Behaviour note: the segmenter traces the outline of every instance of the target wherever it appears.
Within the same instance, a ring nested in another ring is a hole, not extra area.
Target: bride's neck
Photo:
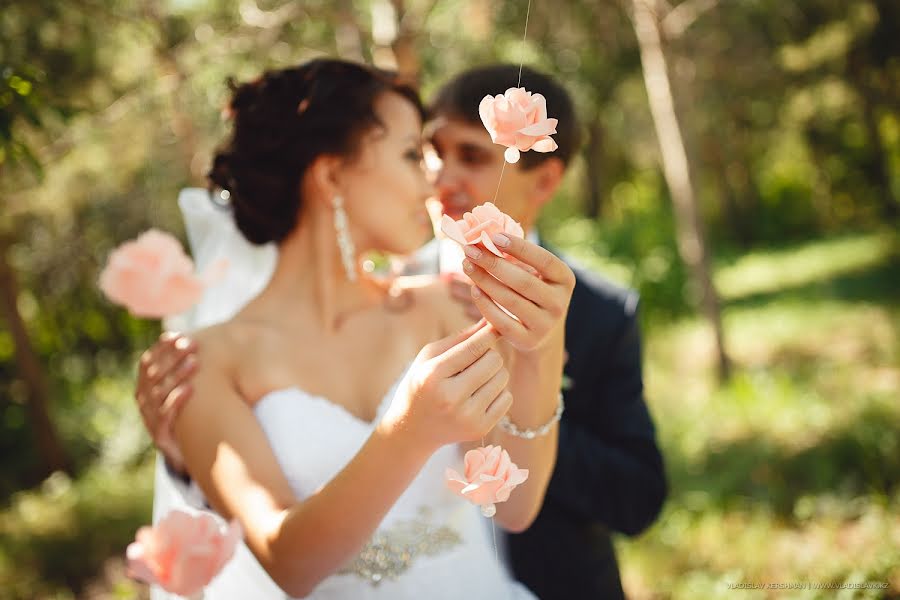
[[[311,211],[301,216],[300,223],[279,245],[279,259],[271,280],[264,293],[268,305],[267,310],[276,310],[281,317],[289,319],[293,315],[302,318],[312,318],[323,331],[335,332],[345,320],[354,313],[369,307],[381,299],[380,287],[355,263],[356,281],[352,282],[347,277],[335,236],[333,222],[321,211]]]

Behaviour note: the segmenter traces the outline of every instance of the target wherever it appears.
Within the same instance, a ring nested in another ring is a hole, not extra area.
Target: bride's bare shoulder
[[[231,320],[199,329],[191,334],[203,356],[220,360],[226,363],[239,356],[254,352],[253,348],[258,346],[274,334],[273,328],[266,323],[244,318],[236,318]]]
[[[430,318],[439,319],[443,336],[466,327],[471,323],[471,319],[467,316],[465,304],[461,300],[453,298],[449,279],[432,275],[400,276],[394,285],[402,291],[413,295],[419,308]]]

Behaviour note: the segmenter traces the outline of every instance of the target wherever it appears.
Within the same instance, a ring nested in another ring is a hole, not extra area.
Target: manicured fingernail
[[[464,272],[468,273],[472,273],[474,270],[474,265],[468,260],[464,260],[462,264]]]
[[[481,250],[476,247],[472,245],[466,245],[464,249],[465,254],[469,257],[475,259],[479,258],[482,254]]]
[[[482,294],[481,290],[477,286],[473,286],[471,294],[473,298],[479,298]]]
[[[176,340],[175,345],[176,349],[182,350],[187,349],[190,344],[190,340],[182,337]]]
[[[510,240],[507,236],[503,234],[499,233],[492,235],[492,239],[497,246],[502,247],[506,247],[510,245]]]

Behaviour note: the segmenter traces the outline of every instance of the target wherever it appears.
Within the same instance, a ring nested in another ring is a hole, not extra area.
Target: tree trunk
[[[604,132],[603,126],[598,114],[590,124],[585,155],[586,162],[585,177],[585,194],[587,204],[585,208],[587,216],[595,219],[599,217],[602,205],[603,187],[602,182],[603,172]]]
[[[27,388],[27,408],[30,426],[33,433],[41,467],[40,475],[44,477],[58,470],[69,471],[69,462],[49,414],[49,396],[44,373],[39,360],[32,346],[17,303],[19,290],[15,274],[7,259],[7,255],[11,242],[7,235],[0,233],[0,292],[3,314],[13,338],[17,368]]]
[[[158,47],[156,51],[158,66],[162,74],[161,81],[171,80],[170,87],[167,96],[172,130],[178,141],[182,156],[182,161],[186,172],[190,173],[192,180],[196,183],[205,182],[205,165],[197,161],[198,138],[193,120],[183,107],[183,90],[188,79],[186,74],[179,64],[171,49]]]
[[[858,89],[858,95],[861,101],[865,126],[869,140],[867,170],[881,189],[882,197],[881,206],[882,216],[891,221],[896,221],[900,215],[900,205],[894,195],[890,174],[889,154],[885,148],[879,131],[876,111],[867,89]]]
[[[718,177],[723,218],[733,236],[745,250],[750,248],[752,241],[752,236],[751,232],[752,220],[747,216],[751,214],[742,207],[740,199],[741,192],[747,189],[747,179],[742,166],[736,166],[734,158],[740,151],[723,139],[710,139],[707,142],[706,155],[709,159],[713,168],[718,172]],[[732,169],[741,169],[739,174],[732,173]]]
[[[347,60],[365,62],[363,54],[364,43],[360,26],[355,16],[355,11],[352,0],[341,0],[337,5],[338,9],[336,17],[335,34],[336,47],[338,56]]]
[[[372,25],[373,59],[376,66],[393,69],[412,82],[418,83],[420,68],[420,59],[416,44],[420,32],[408,13],[408,8],[404,0],[378,0],[372,3]]]
[[[665,179],[669,188],[675,210],[678,248],[681,256],[690,271],[693,282],[701,292],[703,312],[713,328],[718,359],[718,371],[720,378],[725,379],[730,375],[730,363],[725,347],[719,300],[710,274],[709,257],[701,226],[693,188],[690,177],[689,165],[674,104],[657,18],[647,0],[633,0],[633,23],[639,46],[644,79],[650,107],[660,147]]]
[[[154,48],[157,69],[159,70],[158,85],[165,86],[172,131],[177,140],[182,156],[182,163],[186,171],[191,177],[195,184],[205,183],[205,174],[206,164],[197,160],[198,137],[193,119],[184,107],[183,96],[188,77],[178,61],[175,49],[171,47],[164,30],[165,10],[158,0],[147,0],[142,7],[145,20],[158,26],[159,41]]]

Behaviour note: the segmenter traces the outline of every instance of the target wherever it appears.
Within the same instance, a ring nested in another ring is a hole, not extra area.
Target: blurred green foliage
[[[895,598],[900,590],[900,460],[900,368],[900,250],[893,230],[754,251],[718,266],[715,274],[725,300],[724,319],[741,372],[725,385],[717,385],[713,375],[713,353],[705,325],[691,316],[652,328],[646,351],[646,388],[653,407],[672,485],[671,496],[660,520],[638,540],[618,540],[627,587],[634,597],[725,598],[739,592],[727,584],[773,582],[849,583],[865,581],[887,583],[888,589],[796,592],[746,591],[753,598]]]
[[[660,13],[673,86],[724,309],[726,331],[739,373],[723,387],[714,383],[707,332],[694,316],[698,293],[690,287],[675,245],[674,222],[642,79],[639,55],[625,1],[532,2],[527,41],[521,41],[527,2],[464,0],[228,1],[199,0],[0,2],[0,239],[9,239],[6,257],[18,276],[17,306],[45,373],[52,417],[77,476],[44,482],[11,331],[0,329],[0,598],[71,597],[85,593],[96,576],[109,578],[104,594],[135,595],[115,561],[136,526],[148,519],[148,442],[133,408],[131,385],[136,353],[153,342],[160,326],[131,318],[99,297],[95,280],[109,249],[151,226],[182,232],[174,197],[183,185],[202,184],[207,162],[224,129],[219,113],[227,98],[226,78],[249,79],[264,68],[286,66],[322,53],[375,60],[385,49],[372,30],[387,4],[402,9],[401,33],[411,41],[426,96],[456,71],[485,61],[521,61],[557,75],[574,94],[582,120],[585,143],[541,225],[547,239],[586,264],[640,291],[646,337],[648,394],[671,468],[674,495],[660,523],[640,541],[623,544],[626,584],[634,597],[713,597],[742,576],[823,578],[890,577],[895,596],[900,587],[896,570],[898,462],[898,220],[900,189],[900,6],[893,0],[674,2]],[[802,550],[822,559],[817,566],[790,558]],[[758,548],[775,540],[775,551],[764,557]]]

